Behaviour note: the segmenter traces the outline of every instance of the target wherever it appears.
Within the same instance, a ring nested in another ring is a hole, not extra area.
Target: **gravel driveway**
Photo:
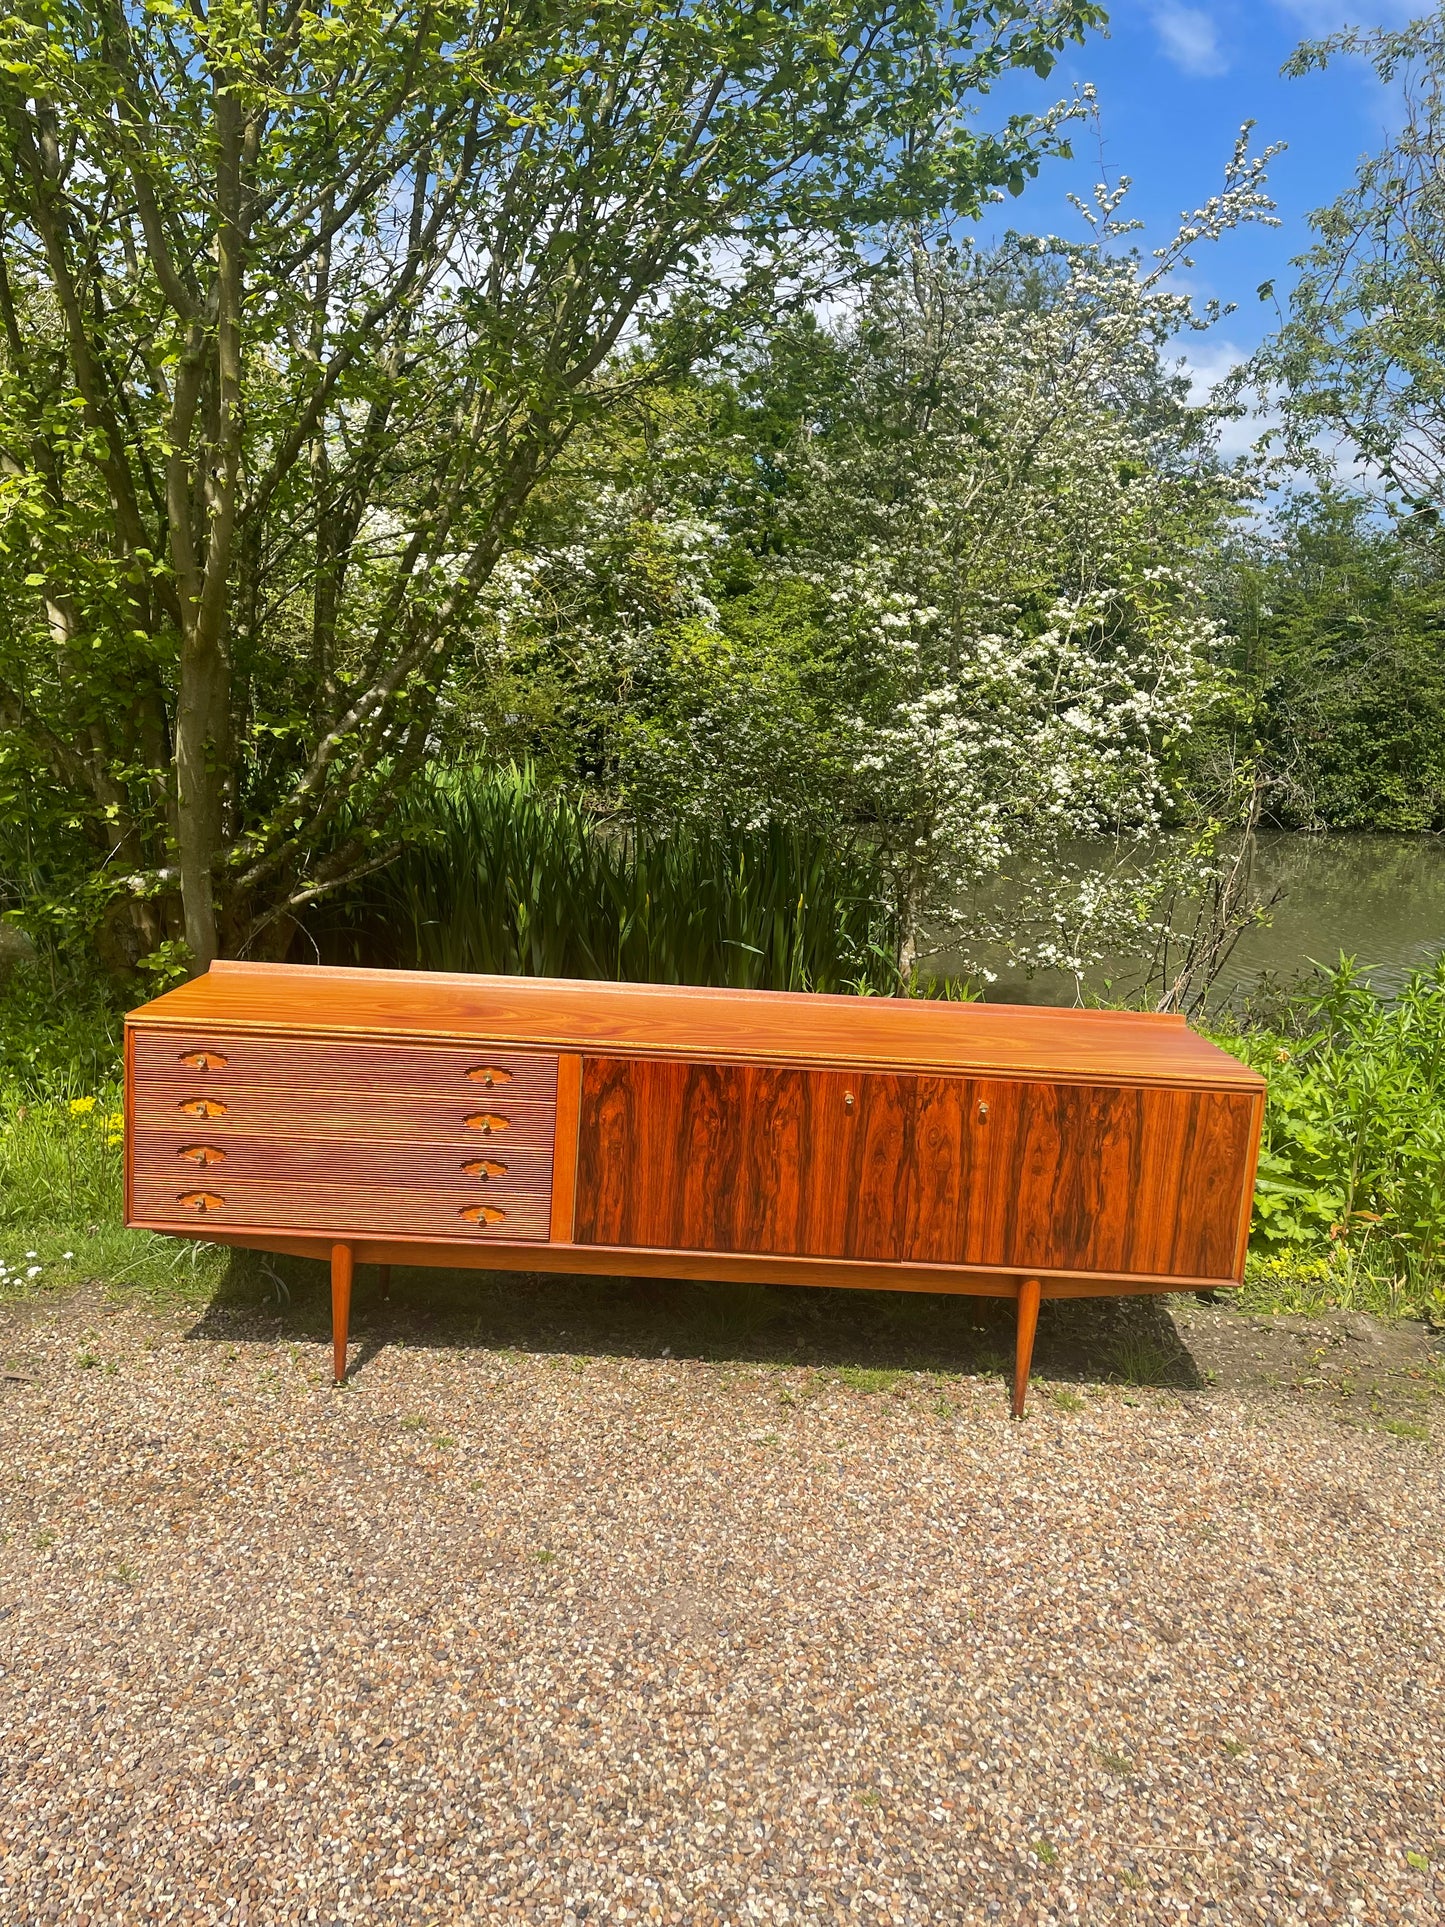
[[[1340,1422],[1308,1398],[1079,1385],[1012,1425],[998,1379],[912,1374],[888,1384],[807,1367],[425,1343],[372,1346],[348,1390],[328,1389],[321,1337],[91,1297],[13,1307],[0,1318],[0,1527],[0,1920],[9,1923],[535,1922],[1440,1922],[1445,1919],[1445,1506],[1436,1448]]]

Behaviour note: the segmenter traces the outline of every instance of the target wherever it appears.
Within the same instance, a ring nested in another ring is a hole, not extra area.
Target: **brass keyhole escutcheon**
[[[986,1121],[989,1115],[989,1106],[987,1102],[979,1102],[977,1114],[979,1121]]]
[[[464,1122],[467,1128],[486,1134],[492,1134],[510,1128],[510,1119],[501,1113],[479,1112],[465,1116]]]
[[[182,1147],[177,1154],[181,1159],[203,1166],[209,1166],[225,1160],[227,1153],[219,1147],[201,1144]]]
[[[845,1110],[852,1112],[855,1105],[855,1097],[853,1092],[845,1092],[844,1099]]]
[[[205,1097],[197,1097],[179,1101],[177,1108],[188,1115],[203,1118],[211,1118],[226,1114],[228,1107],[222,1100]]]
[[[476,1158],[464,1161],[460,1168],[464,1174],[484,1181],[505,1176],[508,1170],[507,1164],[496,1159],[488,1158]]]
[[[465,1205],[458,1214],[465,1221],[477,1224],[492,1225],[502,1222],[506,1214],[501,1208],[484,1204]]]
[[[178,1194],[176,1202],[184,1208],[203,1214],[222,1208],[225,1201],[222,1195],[202,1190]]]
[[[179,1052],[179,1061],[190,1069],[206,1072],[225,1068],[229,1061],[227,1057],[219,1052],[207,1049],[198,1049]]]
[[[514,1074],[509,1070],[495,1066],[479,1065],[469,1069],[466,1074],[469,1079],[480,1083],[489,1088],[511,1082]]]

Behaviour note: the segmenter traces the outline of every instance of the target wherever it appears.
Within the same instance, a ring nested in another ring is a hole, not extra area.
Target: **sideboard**
[[[224,962],[126,1018],[126,1220],[131,1226],[331,1261],[335,1379],[344,1379],[353,1266],[407,1264],[805,1284],[1008,1296],[1017,1302],[1013,1412],[1022,1415],[1041,1298],[1202,1289],[1241,1282],[1264,1097],[1264,1080],[1171,1015]]]

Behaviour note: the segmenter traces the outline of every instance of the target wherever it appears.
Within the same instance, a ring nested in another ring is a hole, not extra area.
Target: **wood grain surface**
[[[760,1283],[779,1285],[974,1295],[1017,1298],[1021,1274],[984,1267],[943,1266],[766,1255],[655,1250],[582,1245],[538,1245],[507,1239],[505,1225],[489,1239],[471,1243],[448,1237],[371,1235],[355,1243],[357,1262],[512,1271],[532,1280],[538,1273]],[[1152,1295],[1210,1288],[1233,1288],[1237,1282],[1227,1277],[1107,1278],[1091,1273],[1071,1274],[1041,1273],[1042,1298]],[[203,1227],[196,1233],[218,1242],[302,1257],[326,1258],[327,1245],[314,1236],[259,1227]]]
[[[267,1180],[234,1181],[215,1171],[189,1184],[136,1172],[133,1182],[133,1221],[164,1229],[183,1230],[207,1238],[231,1225],[285,1231],[305,1231],[347,1237],[365,1232],[394,1237],[420,1236],[459,1239],[504,1235],[511,1241],[546,1240],[550,1215],[550,1189],[529,1193],[460,1182],[454,1191],[372,1184],[332,1184]],[[477,1204],[494,1205],[505,1214],[498,1223],[470,1222],[462,1213]],[[181,1203],[182,1198],[204,1193],[220,1199],[220,1205],[202,1211]]]
[[[1255,1107],[1250,1095],[965,1078],[916,1078],[588,1058],[583,1063],[575,1237],[579,1243],[1125,1274],[1227,1278],[1236,1275],[1238,1203],[1252,1154]]]
[[[550,1139],[478,1148],[474,1143],[396,1142],[355,1137],[339,1138],[291,1135],[178,1133],[167,1130],[139,1130],[134,1134],[133,1167],[136,1180],[217,1185],[274,1179],[290,1183],[373,1184],[394,1188],[420,1188],[493,1197],[508,1189],[550,1191],[552,1160]],[[484,1164],[497,1167],[488,1174],[466,1168]]]
[[[215,1080],[203,1094],[186,1089],[182,1096],[138,1079],[133,1102],[134,1129],[144,1132],[166,1131],[223,1142],[232,1135],[314,1137],[332,1140],[368,1139],[464,1146],[475,1151],[498,1144],[504,1135],[511,1145],[552,1143],[554,1112],[550,1104],[495,1099],[478,1108],[474,1095],[395,1096],[361,1092],[278,1088],[241,1090]],[[503,1119],[504,1123],[486,1131],[469,1126],[468,1118]],[[206,1107],[199,1114],[185,1107],[193,1104]]]
[[[207,1027],[260,1034],[337,1038],[359,1034],[563,1049],[605,1055],[624,1053],[741,1062],[1012,1073],[1078,1081],[1119,1081],[1262,1090],[1259,1075],[1189,1030],[1180,1018],[1147,1014],[628,984],[218,962],[206,973],[131,1014],[138,1032],[159,1025],[192,1028],[203,1045]]]
[[[471,1110],[495,1103],[555,1103],[557,1064],[556,1053],[441,1045],[264,1037],[210,1026],[204,1029],[136,1029],[134,1039],[135,1079],[149,1091],[183,1093],[243,1089],[365,1093],[396,1096],[455,1097]],[[199,1071],[189,1061],[201,1053],[221,1061],[217,1068]],[[489,1071],[502,1073],[502,1081],[474,1075]]]

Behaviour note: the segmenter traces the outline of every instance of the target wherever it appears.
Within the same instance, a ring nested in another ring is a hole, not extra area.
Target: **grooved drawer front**
[[[134,1070],[137,1091],[168,1091],[174,1084],[203,1093],[219,1086],[318,1093],[332,1091],[432,1097],[458,1092],[478,1100],[504,1096],[515,1102],[556,1103],[556,1054],[488,1046],[416,1045],[226,1035],[223,1031],[185,1032],[139,1030],[135,1033]],[[467,1073],[492,1069],[509,1073],[508,1081],[491,1085]],[[183,1060],[199,1056],[226,1061],[212,1069],[195,1069]]]
[[[325,1232],[343,1237],[362,1235],[537,1241],[548,1237],[551,1193],[504,1193],[501,1186],[458,1187],[455,1193],[378,1186],[250,1181],[232,1182],[211,1172],[185,1185],[137,1174],[133,1184],[132,1217],[139,1222],[163,1224],[203,1233],[206,1227]],[[495,1207],[505,1214],[499,1223],[471,1222],[460,1215],[466,1207],[479,1204]],[[180,1196],[201,1196],[220,1201],[204,1211],[181,1205]]]
[[[204,1185],[223,1190],[228,1182],[345,1183],[461,1192],[479,1199],[493,1199],[505,1190],[544,1192],[551,1188],[551,1143],[446,1144],[229,1135],[205,1131],[188,1134],[146,1131],[135,1134],[133,1167],[137,1180],[156,1180],[175,1188]]]
[[[552,1145],[555,1115],[552,1105],[517,1102],[500,1094],[438,1098],[379,1096],[367,1092],[240,1090],[216,1082],[198,1095],[146,1090],[137,1083],[134,1126],[140,1131],[227,1137],[232,1135],[313,1138],[346,1142],[358,1139],[464,1146],[506,1140],[512,1145]]]

